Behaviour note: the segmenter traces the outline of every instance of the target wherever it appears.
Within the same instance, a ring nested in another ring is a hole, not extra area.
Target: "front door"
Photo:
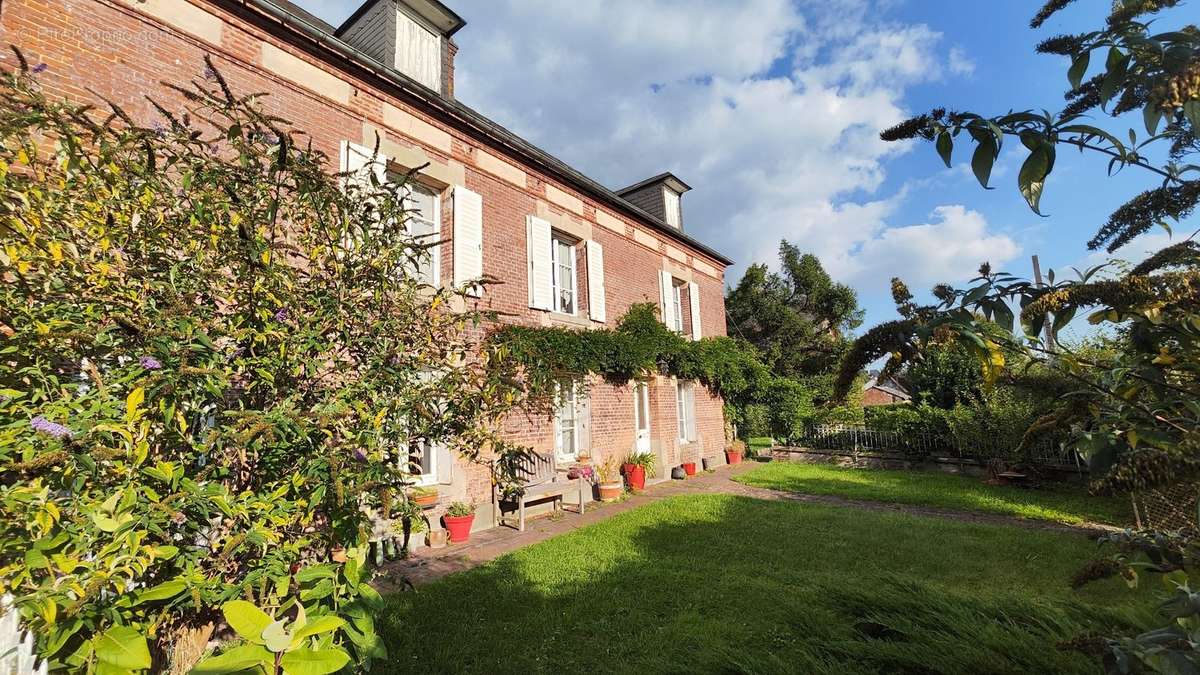
[[[649,452],[651,447],[650,415],[648,383],[644,382],[637,382],[634,386],[635,422],[636,448],[637,452]]]

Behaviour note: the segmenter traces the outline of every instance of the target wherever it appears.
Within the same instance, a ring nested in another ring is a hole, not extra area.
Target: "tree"
[[[521,403],[513,372],[471,337],[486,315],[446,310],[469,289],[429,289],[410,273],[429,247],[404,233],[403,180],[383,181],[373,173],[330,175],[328,157],[311,149],[302,132],[263,112],[259,95],[236,95],[212,66],[189,87],[173,87],[187,108],[173,113],[161,105],[157,124],[143,127],[118,108],[101,109],[48,100],[18,56],[22,67],[0,81],[0,453],[0,583],[53,668],[74,672],[135,672],[192,666],[222,620],[246,640],[202,667],[208,672],[328,672],[385,655],[372,623],[380,601],[365,567],[370,510],[384,515],[403,500],[422,447],[441,442],[470,459],[494,451],[506,457],[518,451],[492,433],[503,416]]]
[[[855,292],[846,285],[833,282],[815,255],[802,253],[793,245],[784,240],[780,245],[780,273],[771,273],[763,263],[750,266],[737,286],[726,293],[728,334],[745,339],[756,347],[777,374],[787,377],[801,378],[830,372],[839,361],[847,344],[846,334],[861,324],[863,311],[858,308]]]
[[[1076,385],[1024,435],[1027,443],[1049,430],[1070,429],[1072,445],[1088,458],[1096,490],[1141,490],[1196,482],[1200,474],[1200,326],[1200,249],[1192,234],[1126,271],[1106,278],[1093,268],[1045,287],[983,266],[969,288],[936,287],[937,304],[916,306],[903,319],[878,326],[865,333],[851,349],[839,375],[838,391],[846,392],[854,375],[865,365],[889,353],[891,370],[918,358],[922,347],[934,333],[948,334],[979,358],[986,381],[994,380],[1005,365],[1005,350],[1017,350]],[[1037,50],[1069,58],[1067,104],[1060,113],[1022,111],[993,117],[937,109],[882,132],[883,140],[927,139],[949,166],[957,139],[974,143],[971,164],[978,181],[987,188],[992,166],[1007,138],[1018,138],[1028,153],[1017,176],[1017,188],[1031,209],[1040,214],[1040,200],[1062,145],[1102,158],[1110,172],[1129,169],[1147,172],[1160,184],[1133,197],[1111,215],[1087,244],[1112,253],[1152,228],[1186,222],[1200,199],[1200,168],[1193,162],[1200,149],[1200,30],[1194,24],[1163,31],[1161,14],[1179,4],[1174,0],[1117,0],[1104,26],[1091,32],[1048,38]],[[1118,554],[1086,570],[1079,581],[1119,573],[1135,581],[1138,569],[1162,574],[1174,592],[1167,606],[1171,623],[1139,636],[1099,642],[1111,672],[1195,672],[1200,669],[1200,595],[1191,590],[1187,573],[1200,567],[1200,546],[1194,535],[1162,536],[1153,533],[1109,537]],[[1047,321],[1054,335],[1082,310],[1093,324],[1119,326],[1123,337],[1117,356],[1066,347],[1051,351],[1040,335]],[[1139,110],[1146,137],[1133,128],[1119,135],[1081,121],[1085,115],[1119,115]],[[1050,0],[1031,23],[1036,28],[1072,0]],[[984,321],[997,323],[1012,332],[1001,337],[984,330]],[[1097,74],[1085,80],[1095,53],[1105,59]]]

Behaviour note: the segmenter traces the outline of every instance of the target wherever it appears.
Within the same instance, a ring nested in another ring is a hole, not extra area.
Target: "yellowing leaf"
[[[128,394],[126,402],[126,418],[128,422],[136,419],[140,405],[144,402],[145,396],[144,388],[138,387]]]
[[[63,249],[61,243],[55,241],[48,244],[49,251],[54,261],[59,262],[63,261]]]
[[[263,264],[269,264],[271,256],[270,249],[263,251],[261,258]]]

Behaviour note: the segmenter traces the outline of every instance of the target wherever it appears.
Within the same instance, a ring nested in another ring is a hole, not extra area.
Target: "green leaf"
[[[122,668],[131,669],[148,669],[151,665],[151,658],[145,637],[137,630],[129,626],[117,626],[112,627],[96,639],[95,654],[100,661]]]
[[[345,625],[345,621],[338,617],[330,615],[315,618],[309,621],[292,636],[291,647],[296,647],[300,645],[302,640],[310,636],[337,630]]]
[[[992,307],[995,317],[994,319],[995,323],[1011,333],[1014,327],[1014,314],[1008,304],[1002,300],[997,300]]]
[[[952,150],[953,146],[953,141],[948,131],[942,131],[938,136],[936,140],[936,149],[947,167],[951,167]]]
[[[1090,51],[1085,51],[1073,60],[1067,74],[1069,82],[1074,91],[1079,88],[1086,73],[1090,60]]]
[[[1185,116],[1188,120],[1193,129],[1200,129],[1200,99],[1194,99],[1184,103],[1182,110]]]
[[[274,663],[274,655],[261,646],[248,644],[236,647],[221,654],[204,659],[190,671],[191,675],[219,675],[239,672],[261,665],[265,666],[269,671]]]
[[[1100,91],[1101,104],[1106,104],[1117,92],[1125,82],[1129,60],[1129,56],[1114,47],[1110,49],[1106,65],[1107,71],[1101,84]]]
[[[272,622],[272,618],[252,603],[242,600],[235,600],[226,603],[221,607],[226,621],[237,634],[244,639],[255,644],[264,644],[262,633]]]
[[[187,585],[185,581],[181,579],[175,579],[158,585],[140,592],[137,595],[137,603],[156,601],[168,599],[176,596],[186,590]]]
[[[1044,181],[1050,171],[1052,160],[1052,156],[1047,145],[1043,144],[1035,148],[1023,164],[1018,175],[1018,186],[1023,196],[1032,210],[1039,215],[1042,215],[1039,206],[1044,186]]]
[[[1147,133],[1152,136],[1156,134],[1157,126],[1163,114],[1156,103],[1152,101],[1147,103],[1143,109],[1144,122]]]
[[[978,181],[983,188],[987,189],[991,189],[988,184],[995,159],[997,154],[993,143],[988,143],[980,142],[977,146],[972,157],[972,169]]]
[[[285,653],[280,661],[286,675],[326,675],[336,672],[346,666],[350,661],[350,656],[341,649],[335,648],[331,649],[311,650],[301,650]]]

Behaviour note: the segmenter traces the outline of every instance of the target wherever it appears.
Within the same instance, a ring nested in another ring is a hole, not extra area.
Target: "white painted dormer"
[[[400,72],[431,90],[448,97],[453,97],[453,60],[457,49],[450,37],[466,23],[438,0],[368,0],[336,30],[336,35],[352,46],[378,61]]]

